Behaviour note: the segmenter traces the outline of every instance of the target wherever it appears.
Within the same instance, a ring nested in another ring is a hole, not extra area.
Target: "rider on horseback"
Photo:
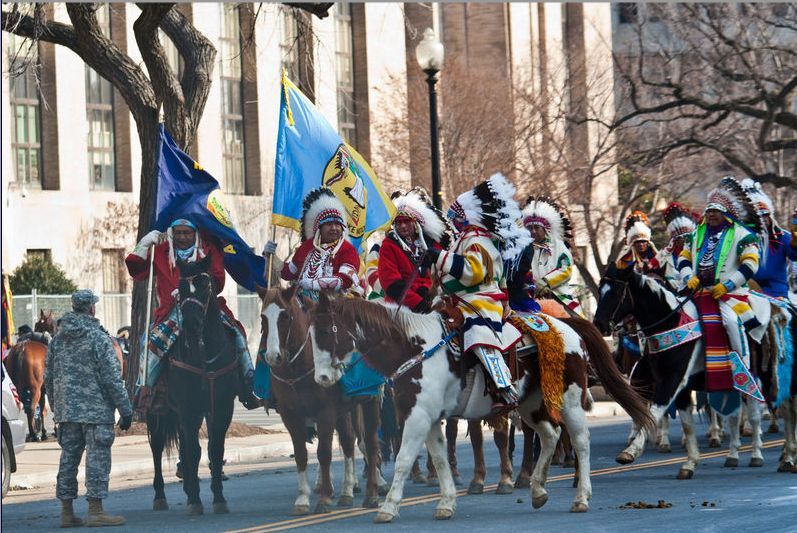
[[[745,331],[760,339],[764,329],[749,304],[747,281],[754,276],[759,267],[758,237],[750,230],[761,231],[761,222],[749,197],[735,178],[728,176],[721,180],[719,186],[710,192],[704,215],[694,232],[687,236],[684,247],[680,254],[678,267],[682,280],[690,291],[696,291],[695,300],[701,315],[705,314],[705,294],[718,302],[720,315],[728,338],[730,350],[735,351],[749,368],[749,353]]]
[[[360,283],[358,275],[360,263],[360,258],[355,248],[347,239],[346,211],[343,205],[329,188],[320,188],[310,191],[304,200],[301,224],[304,241],[295,252],[290,260],[285,262],[281,274],[283,280],[295,282],[307,296],[316,299],[320,290],[325,290],[347,293]]]
[[[651,241],[652,232],[648,218],[642,211],[634,211],[626,217],[624,226],[627,245],[616,262],[617,268],[622,270],[632,266],[636,271],[647,273],[656,270],[657,264],[652,264],[658,252]]]
[[[667,232],[670,238],[668,245],[657,253],[655,257],[651,262],[651,267],[655,270],[660,270],[664,277],[673,289],[677,289],[681,285],[676,264],[679,255],[684,246],[684,237],[692,232],[696,228],[691,212],[679,203],[673,202],[665,208],[663,215],[664,220],[667,225]]]
[[[137,281],[146,280],[149,273],[149,247],[155,244],[153,265],[159,305],[154,312],[154,319],[146,348],[150,350],[148,378],[145,386],[154,387],[160,373],[160,359],[163,354],[150,349],[156,337],[160,340],[165,328],[170,329],[167,333],[171,345],[179,332],[180,325],[175,303],[180,274],[176,264],[177,258],[190,263],[206,257],[210,258],[209,273],[213,279],[217,295],[224,289],[225,275],[222,252],[214,241],[205,237],[189,219],[177,218],[164,234],[156,230],[145,235],[126,259],[126,265],[131,276]],[[233,328],[239,338],[236,343],[242,377],[242,388],[239,395],[242,404],[249,410],[261,406],[261,401],[252,391],[254,371],[246,345],[244,328],[235,318],[223,297],[219,295],[218,303],[222,313],[222,319]],[[142,351],[140,363],[143,369],[144,360]]]
[[[449,209],[448,216],[459,233],[451,249],[441,252],[431,247],[427,252],[427,261],[434,263],[440,277],[444,293],[451,296],[454,303],[463,314],[463,352],[471,351],[485,367],[497,390],[494,410],[499,411],[516,405],[519,397],[512,383],[510,372],[503,358],[502,352],[516,342],[517,338],[506,339],[503,334],[503,318],[508,311],[504,262],[508,263],[508,270],[515,269],[522,253],[531,242],[529,232],[517,224],[522,214],[514,198],[515,189],[503,175],[497,174],[459,196]]]
[[[416,313],[429,312],[433,295],[429,293],[432,283],[429,271],[429,265],[423,264],[423,258],[429,249],[443,250],[450,242],[451,228],[441,212],[433,207],[427,193],[419,186],[410,191],[393,199],[397,212],[391,229],[383,241],[379,252],[378,269],[379,282],[384,289],[386,302],[403,304]]]
[[[523,224],[529,230],[534,241],[530,246],[530,269],[538,297],[552,294],[556,300],[578,315],[583,317],[583,311],[578,301],[574,298],[569,284],[573,271],[573,260],[569,245],[573,237],[571,224],[563,208],[553,199],[543,196],[536,197],[531,196],[523,210]],[[510,290],[510,300],[514,296]]]

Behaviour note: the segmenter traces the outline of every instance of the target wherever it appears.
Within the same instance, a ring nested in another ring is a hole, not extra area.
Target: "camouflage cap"
[[[90,307],[98,302],[99,298],[89,289],[80,289],[72,294],[71,299],[73,311],[88,311]]]

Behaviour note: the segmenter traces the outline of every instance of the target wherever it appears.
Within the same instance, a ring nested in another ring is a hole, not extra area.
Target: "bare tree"
[[[630,26],[624,52],[616,55],[616,67],[623,97],[619,100],[622,111],[612,125],[617,127],[632,124],[657,128],[663,133],[663,139],[652,142],[642,134],[633,141],[640,160],[652,164],[675,151],[683,157],[712,155],[724,161],[726,167],[775,186],[795,188],[797,140],[797,8],[794,4],[719,4],[639,4],[636,23]]]
[[[31,39],[31,49],[41,40],[66,47],[76,53],[86,64],[111,83],[124,99],[136,123],[142,155],[140,198],[138,217],[138,238],[148,231],[154,210],[158,152],[158,129],[161,111],[166,127],[179,147],[187,150],[193,140],[208,98],[217,51],[215,47],[173,3],[137,3],[141,11],[133,26],[136,42],[144,62],[144,66],[133,60],[102,32],[96,12],[100,4],[86,3],[66,3],[66,9],[71,25],[47,19],[44,4],[35,4],[31,12],[28,4],[4,4],[2,12],[2,30]],[[134,285],[131,321],[133,338],[139,338],[145,329],[146,287],[142,282]],[[180,78],[171,68],[159,35],[159,28],[173,42],[184,64]],[[326,16],[332,4],[301,4],[295,6],[321,18]],[[128,387],[132,388],[138,371],[137,354],[139,345],[135,342],[127,378]]]

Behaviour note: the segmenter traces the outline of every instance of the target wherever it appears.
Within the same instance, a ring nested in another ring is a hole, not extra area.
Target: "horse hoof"
[[[534,509],[538,509],[545,505],[547,503],[548,499],[548,493],[544,494],[544,495],[532,498],[532,506]]]
[[[373,522],[376,523],[389,523],[393,521],[395,517],[391,514],[379,511],[375,516]]]
[[[570,512],[573,513],[584,513],[588,511],[588,506],[586,503],[580,502],[574,502],[571,507]]]
[[[460,486],[464,483],[462,478],[459,474],[455,474],[453,477],[454,484],[458,486]]]
[[[505,495],[512,494],[514,489],[514,485],[510,483],[506,482],[500,482],[496,490],[496,494],[501,495]]]
[[[778,467],[777,472],[781,473],[785,473],[790,472],[793,470],[794,466],[795,465],[789,462],[781,462]]]
[[[428,481],[425,475],[421,473],[415,475],[413,475],[412,480],[414,484],[424,484],[424,485],[428,483]]]
[[[321,491],[321,487],[319,486],[315,486],[313,490],[313,494],[319,494]]]
[[[522,489],[529,488],[530,486],[530,478],[525,476],[519,476],[516,480],[514,486],[514,488],[518,489]]]
[[[779,433],[779,427],[777,423],[772,423],[768,428],[767,432],[771,434],[774,434]]]
[[[634,457],[630,454],[624,451],[622,452],[616,456],[616,462],[623,465],[630,464],[634,462]]]
[[[749,467],[763,467],[764,463],[763,458],[758,458],[755,457],[751,458],[749,463]]]
[[[659,445],[658,449],[658,453],[671,453],[672,449],[670,444],[662,444],[664,445]]]
[[[379,496],[386,496],[389,491],[389,486],[385,484],[378,487],[378,492]]]
[[[448,520],[452,518],[455,512],[451,509],[439,508],[435,510],[434,516],[434,520]]]
[[[729,468],[733,468],[738,467],[739,462],[738,458],[733,458],[729,457],[725,459],[724,467]]]
[[[677,478],[677,479],[682,480],[687,480],[692,479],[694,475],[694,471],[689,469],[681,468],[678,473]]]
[[[720,439],[716,438],[711,438],[709,441],[709,448],[720,448],[721,444]]]
[[[484,490],[484,484],[476,482],[471,482],[467,490],[467,494],[474,495],[478,495],[483,494]]]
[[[436,477],[431,477],[431,476],[427,478],[427,483],[425,484],[429,487],[438,487],[439,485],[439,479]]]
[[[355,485],[353,488],[353,492],[354,494],[358,494],[361,493],[362,490],[360,486],[359,485]]]
[[[338,498],[337,505],[339,507],[352,507],[354,502],[353,497],[349,496],[343,496],[343,495]]]
[[[741,436],[746,437],[751,437],[752,435],[752,429],[748,427],[745,427],[741,432]]]
[[[214,502],[213,505],[213,510],[214,514],[229,514],[230,511],[226,502]]]
[[[188,515],[192,516],[196,516],[203,515],[204,511],[203,505],[200,503],[193,503],[187,505],[187,511]]]
[[[562,462],[559,458],[555,457],[551,460],[551,463],[549,464],[553,465],[558,466],[562,464]]]
[[[379,498],[375,496],[374,497],[366,498],[363,500],[362,507],[365,508],[377,508],[379,505]]]
[[[308,515],[310,511],[309,505],[294,505],[292,512],[292,515],[297,516],[301,516]]]
[[[563,469],[564,468],[575,468],[575,460],[573,459],[566,459],[562,464]]]
[[[314,510],[314,514],[323,514],[330,513],[332,509],[331,508],[331,504],[327,503],[318,502]]]
[[[153,510],[155,511],[159,511],[168,510],[169,506],[166,499],[165,498],[162,498],[158,499],[154,499],[153,502]]]

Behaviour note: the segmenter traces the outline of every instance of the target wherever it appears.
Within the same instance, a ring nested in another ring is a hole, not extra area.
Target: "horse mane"
[[[397,339],[407,343],[410,342],[406,332],[385,306],[364,300],[345,298],[338,298],[332,301],[335,309],[341,316],[375,332],[381,338]]]
[[[640,279],[640,286],[646,286],[654,294],[658,296],[663,302],[669,306],[670,310],[675,309],[680,303],[678,300],[677,296],[667,285],[665,280],[662,277],[639,273],[638,275]]]

